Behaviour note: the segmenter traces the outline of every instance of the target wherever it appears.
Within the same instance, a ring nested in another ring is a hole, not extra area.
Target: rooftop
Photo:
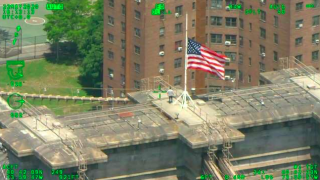
[[[206,147],[210,144],[219,146],[224,142],[220,130],[214,126],[218,123],[223,123],[229,127],[226,133],[232,142],[242,141],[245,135],[236,129],[249,127],[314,117],[320,119],[318,115],[319,107],[315,110],[320,98],[320,86],[309,76],[292,77],[288,76],[285,83],[273,84],[245,89],[239,89],[234,91],[202,95],[199,99],[194,100],[197,106],[181,109],[179,104],[169,104],[165,93],[160,100],[157,95],[151,91],[142,91],[128,94],[130,97],[141,104],[128,105],[114,109],[102,110],[61,117],[54,116],[52,112],[45,107],[36,108],[30,107],[20,110],[26,113],[23,118],[13,120],[10,116],[11,111],[0,111],[0,125],[6,129],[0,129],[0,140],[9,150],[19,157],[34,155],[52,169],[64,168],[77,166],[77,157],[74,152],[74,147],[80,147],[82,154],[88,165],[108,161],[108,157],[103,150],[165,140],[179,139],[186,143],[190,148],[197,148]],[[206,122],[212,123],[209,134],[205,130],[206,126]],[[264,76],[267,81],[272,82],[275,76]],[[178,95],[182,91],[176,91]]]

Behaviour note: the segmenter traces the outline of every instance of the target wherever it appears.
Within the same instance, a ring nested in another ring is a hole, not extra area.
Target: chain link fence
[[[22,59],[24,60],[41,58],[48,55],[50,56],[52,51],[50,42],[47,39],[46,35],[42,35],[44,36],[39,36],[24,38],[17,38],[15,44],[13,44],[14,38],[10,39],[3,39],[0,44],[0,65],[2,61],[7,61],[5,60]]]

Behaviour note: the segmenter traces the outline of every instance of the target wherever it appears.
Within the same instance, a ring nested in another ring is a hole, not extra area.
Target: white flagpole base
[[[181,108],[187,108],[188,106],[188,101],[190,101],[194,107],[195,106],[196,106],[194,102],[188,92],[189,91],[183,91],[181,95],[177,98],[173,104],[173,105],[177,104],[177,101],[178,103],[181,98],[183,100],[180,102]]]

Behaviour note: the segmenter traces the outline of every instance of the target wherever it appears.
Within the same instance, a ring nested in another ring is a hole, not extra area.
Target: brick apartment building
[[[104,7],[104,75],[103,80],[104,88],[114,89],[114,93],[118,93],[141,88],[141,78],[154,76],[169,75],[171,84],[183,86],[184,78],[185,15],[188,11],[188,36],[218,52],[226,55],[231,59],[226,68],[226,76],[229,80],[223,81],[213,76],[198,71],[188,70],[188,89],[195,87],[201,87],[207,90],[229,89],[249,86],[260,85],[259,72],[264,71],[273,71],[279,68],[279,58],[293,56],[307,65],[312,65],[318,69],[320,65],[319,60],[319,54],[320,46],[318,42],[320,38],[320,9],[319,0],[205,0],[105,0]],[[172,15],[155,16],[151,15],[151,11],[159,2],[164,2],[167,10],[171,11]],[[285,4],[284,14],[278,14],[277,10],[270,9],[270,4]],[[241,4],[243,8],[235,10],[225,8],[230,4]],[[254,11],[258,14],[245,14],[249,9]],[[313,3],[314,8],[305,8]],[[180,52],[179,46],[184,49]]]

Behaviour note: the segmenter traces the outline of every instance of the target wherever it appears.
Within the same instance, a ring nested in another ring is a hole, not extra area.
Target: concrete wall
[[[313,120],[301,120],[283,123],[279,123],[270,125],[253,127],[253,128],[240,129],[241,132],[245,134],[245,141],[234,144],[232,149],[230,151],[234,157],[239,157],[252,155],[277,151],[308,146],[315,145],[317,140],[317,133],[315,125]]]

